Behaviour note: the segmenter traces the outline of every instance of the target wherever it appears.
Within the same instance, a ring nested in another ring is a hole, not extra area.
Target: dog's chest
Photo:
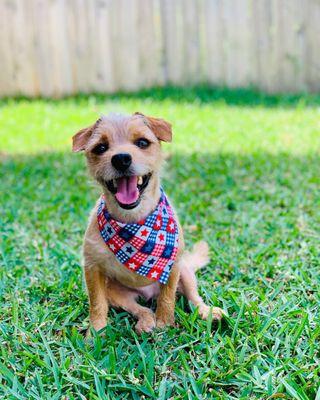
[[[153,282],[149,279],[131,271],[119,262],[115,256],[108,248],[105,249],[106,255],[103,265],[104,270],[107,276],[116,280],[126,286],[134,288],[142,287],[150,285]]]
[[[153,282],[146,278],[135,273],[130,271],[120,263],[113,254],[113,253],[106,249],[105,257],[104,262],[100,263],[102,266],[106,275],[111,278],[116,280],[126,287],[135,291],[138,295],[143,297],[148,300],[155,298],[159,295],[160,288],[160,284],[157,282]]]

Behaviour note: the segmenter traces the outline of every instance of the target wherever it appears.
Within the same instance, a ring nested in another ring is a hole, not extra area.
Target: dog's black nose
[[[123,172],[127,170],[130,166],[132,162],[132,158],[130,154],[126,153],[120,153],[115,155],[111,158],[111,162],[114,168],[119,171]]]

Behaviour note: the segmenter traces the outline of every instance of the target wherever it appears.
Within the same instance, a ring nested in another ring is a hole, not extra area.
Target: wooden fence
[[[206,82],[213,85],[226,85],[230,87],[245,87],[252,85],[270,92],[285,91],[320,91],[320,0],[0,0],[0,96],[20,94],[31,96],[60,96],[80,92],[113,92],[119,90],[130,90],[167,84],[190,85]]]

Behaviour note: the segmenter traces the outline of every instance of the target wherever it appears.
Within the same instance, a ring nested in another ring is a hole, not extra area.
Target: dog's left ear
[[[163,119],[154,117],[147,116],[139,112],[135,112],[134,115],[138,115],[142,116],[146,123],[160,141],[171,142],[172,140],[172,125],[168,122]]]

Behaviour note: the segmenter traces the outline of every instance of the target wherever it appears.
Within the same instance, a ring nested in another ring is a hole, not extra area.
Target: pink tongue
[[[137,201],[137,200],[139,196],[139,191],[137,187],[137,176],[132,176],[128,177],[125,177],[117,179],[117,192],[115,196],[118,201],[123,204],[131,204]]]

